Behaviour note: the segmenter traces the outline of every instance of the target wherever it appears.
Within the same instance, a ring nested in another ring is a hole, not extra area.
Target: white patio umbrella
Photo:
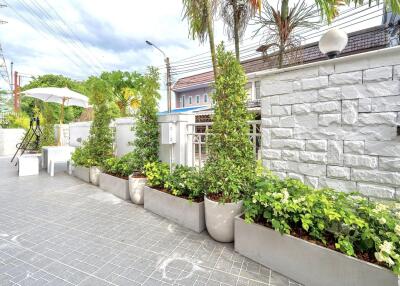
[[[88,97],[82,94],[73,91],[67,88],[44,87],[46,88],[35,88],[27,90],[22,92],[23,95],[41,100],[45,102],[49,102],[61,104],[60,125],[60,129],[58,133],[58,144],[60,144],[61,129],[61,125],[64,119],[64,106],[76,106],[85,108],[89,107]]]

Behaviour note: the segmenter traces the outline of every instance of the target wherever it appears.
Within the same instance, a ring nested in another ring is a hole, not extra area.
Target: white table
[[[18,159],[18,170],[19,176],[39,175],[39,163],[41,155],[42,154],[22,154]]]
[[[43,158],[42,163],[42,168],[46,168],[48,173],[50,173],[50,162],[56,163],[63,162],[67,163],[71,160],[71,156],[75,149],[75,147],[69,146],[43,146],[42,149]]]

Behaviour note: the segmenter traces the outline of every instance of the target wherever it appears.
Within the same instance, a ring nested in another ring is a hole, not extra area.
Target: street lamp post
[[[171,73],[171,69],[169,57],[167,57],[165,53],[159,48],[154,44],[151,42],[146,40],[146,44],[147,44],[153,47],[162,53],[164,57],[165,65],[166,63],[167,75],[167,103],[168,113],[171,113],[171,105],[172,107],[171,98],[171,90],[172,86]]]

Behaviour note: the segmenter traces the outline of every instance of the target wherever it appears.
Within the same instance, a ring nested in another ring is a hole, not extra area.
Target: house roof
[[[350,55],[383,48],[387,46],[389,40],[386,31],[385,24],[357,31],[349,34],[348,37],[348,44],[341,54],[341,56]],[[182,78],[177,81],[173,87],[173,90],[177,92],[206,86],[214,80],[213,71],[209,71],[198,74]],[[241,63],[246,73],[247,74],[269,69],[276,68],[276,61],[263,56],[259,56],[248,60],[242,61]],[[302,51],[303,54],[301,63],[306,63],[324,60],[327,59],[325,55],[321,53],[318,46],[318,42],[314,42],[303,46]]]

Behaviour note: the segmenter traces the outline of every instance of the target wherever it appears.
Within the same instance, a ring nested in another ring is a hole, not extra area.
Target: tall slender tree
[[[229,40],[234,39],[236,60],[240,61],[240,41],[245,32],[250,20],[255,14],[257,11],[261,11],[261,0],[222,0],[220,10],[220,15],[224,22],[225,27]]]
[[[216,0],[182,0],[184,5],[183,11],[184,19],[187,19],[189,26],[189,36],[193,39],[198,39],[202,44],[209,38],[210,49],[213,68],[214,76],[215,78],[217,75],[217,67],[213,25],[214,21],[214,17],[216,9]]]

